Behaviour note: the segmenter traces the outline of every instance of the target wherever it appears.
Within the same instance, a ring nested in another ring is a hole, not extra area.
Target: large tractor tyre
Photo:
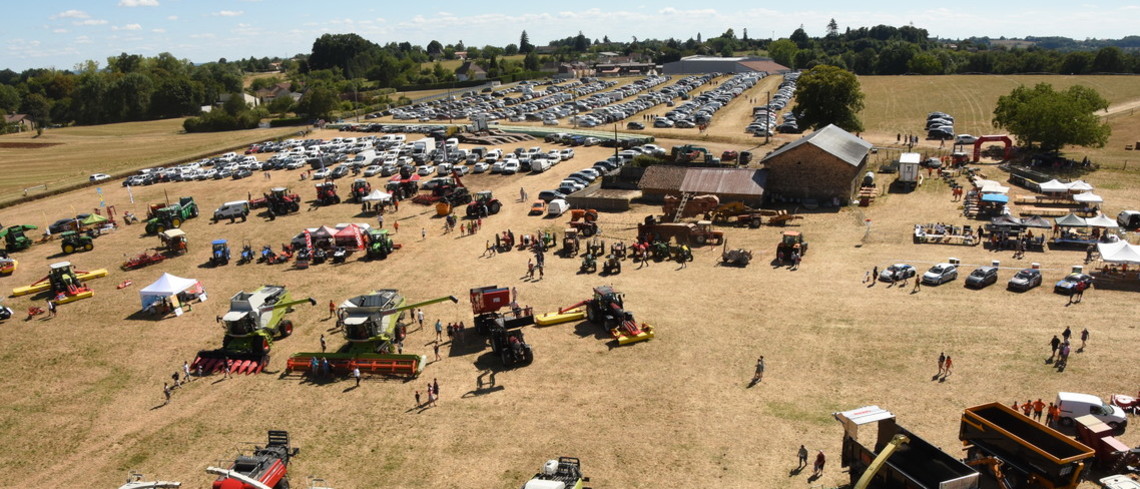
[[[192,218],[197,218],[199,215],[199,211],[197,207],[196,206],[191,208],[189,217]]]
[[[587,304],[587,318],[589,322],[594,323],[598,323],[598,314],[593,304]]]
[[[492,214],[498,214],[501,209],[501,203],[497,201],[492,201],[489,205],[489,213]]]
[[[69,244],[64,244],[62,247],[62,251],[66,254],[70,254],[75,252],[75,248],[72,244],[68,243]]]
[[[758,217],[752,217],[748,222],[748,227],[754,229],[761,227],[761,219]]]
[[[806,255],[806,254],[808,250],[808,243],[804,242],[806,243],[802,243],[801,247],[800,252],[801,257]]]
[[[339,196],[334,196],[333,198],[333,202],[334,204],[338,204],[342,201],[341,200]]]
[[[248,216],[248,212],[244,212],[241,214],[241,218],[242,222],[246,222]]]
[[[594,235],[595,233],[595,228],[586,226],[588,227],[582,227],[582,235],[585,237],[590,237]]]
[[[698,246],[702,246],[706,244],[708,239],[705,235],[696,235],[694,239],[696,243]]]
[[[477,206],[468,206],[466,209],[466,216],[469,218],[476,218],[478,213]]]
[[[93,250],[93,243],[87,242],[89,243],[84,244],[83,248],[85,251],[89,251]]]
[[[293,333],[294,327],[293,323],[289,320],[284,320],[280,323],[279,332],[279,338],[285,338],[289,336]]]
[[[254,353],[261,356],[268,355],[271,347],[268,339],[263,336],[257,336],[252,342]]]
[[[179,218],[173,218],[171,222],[171,223],[174,228],[179,228],[183,221]]]
[[[299,204],[295,202],[290,202],[288,208],[290,213],[291,212],[295,212],[299,211]]]

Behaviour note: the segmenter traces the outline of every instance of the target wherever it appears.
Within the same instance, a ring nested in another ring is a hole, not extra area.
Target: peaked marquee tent
[[[1098,243],[1097,248],[1102,260],[1106,262],[1113,263],[1140,264],[1140,246],[1133,245],[1125,241],[1120,241],[1113,243]]]
[[[139,291],[141,300],[142,308],[146,309],[154,303],[165,298],[169,298],[181,293],[189,290],[194,293],[200,293],[203,289],[201,283],[196,279],[190,279],[175,276],[165,272],[158,280]]]

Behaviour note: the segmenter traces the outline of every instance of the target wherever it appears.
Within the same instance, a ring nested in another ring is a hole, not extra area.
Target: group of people
[[[951,374],[953,363],[952,358],[941,351],[938,361],[938,374],[934,377],[944,379]]]
[[[478,218],[466,223],[460,223],[460,231],[462,236],[468,235],[472,235],[476,233],[481,230],[482,224],[482,218]]]
[[[812,478],[814,478],[822,476],[826,461],[826,458],[823,450],[819,450],[814,461]],[[806,445],[801,445],[797,453],[798,460],[799,464],[797,470],[805,468],[807,466],[809,453],[805,446]]]
[[[428,383],[426,388],[427,396],[427,400],[426,404],[422,402],[421,392],[418,390],[415,391],[415,395],[416,407],[427,406],[437,406],[437,402],[439,397],[439,384],[437,379],[433,379],[433,383]]]
[[[1046,414],[1044,423],[1048,426],[1052,426],[1059,420],[1061,413],[1060,406],[1050,402],[1046,405],[1039,397],[1035,402],[1031,399],[1020,405],[1016,400],[1012,403],[1011,408],[1015,411],[1021,411],[1026,417],[1030,417],[1036,421],[1041,422],[1042,414]]]
[[[1050,340],[1051,354],[1047,362],[1052,362],[1054,367],[1060,370],[1066,368],[1068,358],[1071,353],[1071,343],[1070,341],[1072,334],[1071,328],[1067,326],[1062,333],[1060,338],[1056,335]],[[1081,345],[1077,351],[1083,351],[1090,335],[1088,329],[1084,327],[1080,334]]]
[[[171,377],[173,382],[169,383],[164,382],[163,389],[164,399],[163,406],[168,405],[171,400],[174,389],[192,381],[191,370],[189,363],[184,361],[183,365],[180,371],[176,370]],[[197,368],[197,376],[203,376],[201,364]]]

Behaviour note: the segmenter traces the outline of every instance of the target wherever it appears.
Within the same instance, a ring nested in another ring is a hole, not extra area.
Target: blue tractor
[[[227,241],[227,240],[221,239],[212,241],[212,250],[210,260],[211,265],[215,267],[227,265],[231,258],[231,253]]]

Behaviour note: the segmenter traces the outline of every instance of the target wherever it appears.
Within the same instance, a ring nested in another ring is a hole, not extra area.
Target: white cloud
[[[141,7],[139,6],[154,7],[159,6],[158,0],[120,0],[117,6],[124,7]]]
[[[55,33],[67,33],[68,31],[67,29],[61,28],[55,28],[57,29],[52,29],[52,32]]]
[[[161,28],[154,28],[156,29],[152,29],[151,32],[158,33],[165,33],[166,31],[165,29]]]
[[[92,40],[87,36],[79,36],[74,39],[73,43],[76,44],[91,44]]]
[[[83,11],[79,10],[71,9],[72,10],[67,10],[58,14],[51,16],[52,19],[67,18],[72,18],[85,19],[91,17]]]
[[[104,25],[108,23],[108,21],[103,19],[88,19],[72,23],[77,26],[82,25],[90,26],[95,25]]]
[[[134,23],[136,24],[129,24],[122,26],[112,26],[112,30],[118,31],[120,30],[131,31],[135,31],[143,29],[140,24]]]
[[[230,17],[234,17],[243,15],[244,11],[239,10],[239,11],[224,10],[212,13],[211,15],[215,16]]]
[[[176,15],[171,15],[166,18],[166,19],[171,21],[175,21],[179,19],[180,18]]]

